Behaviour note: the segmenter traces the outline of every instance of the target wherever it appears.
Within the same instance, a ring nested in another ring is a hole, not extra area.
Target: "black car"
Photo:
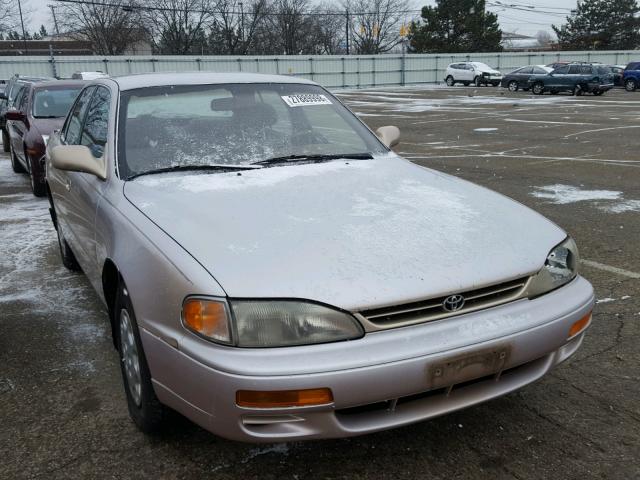
[[[24,87],[25,83],[33,83],[48,80],[53,80],[53,78],[45,77],[27,77],[15,75],[6,83],[4,92],[0,93],[0,127],[2,134],[3,151],[9,152],[9,146],[10,142],[8,132],[6,129],[6,113],[8,109],[12,107],[15,100],[20,90]]]
[[[519,68],[503,76],[501,83],[501,86],[508,89],[513,92],[517,91],[519,89],[528,90],[529,88],[528,80],[533,75],[543,75],[549,73],[552,69],[548,67],[540,65],[536,65],[534,66],[527,66]]]

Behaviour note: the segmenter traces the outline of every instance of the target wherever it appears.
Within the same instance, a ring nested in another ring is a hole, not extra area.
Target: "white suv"
[[[477,86],[486,85],[498,86],[501,82],[502,78],[502,74],[498,71],[481,62],[461,62],[448,65],[445,76],[445,81],[448,86],[453,86],[457,83],[463,83],[466,87],[472,83]]]

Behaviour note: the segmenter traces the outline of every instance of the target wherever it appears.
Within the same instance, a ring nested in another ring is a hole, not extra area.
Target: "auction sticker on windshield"
[[[296,94],[294,95],[287,95],[281,97],[288,106],[291,107],[305,106],[324,105],[333,103],[324,95],[320,94]]]

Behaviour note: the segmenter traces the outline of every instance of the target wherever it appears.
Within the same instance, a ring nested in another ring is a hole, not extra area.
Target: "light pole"
[[[19,13],[20,17],[22,31],[25,54],[28,54],[28,49],[26,35],[24,24],[23,13],[22,14],[21,2],[22,1],[18,0]]]
[[[50,7],[52,14],[54,22],[56,33],[58,35],[60,34],[58,26],[57,18],[55,12],[55,6],[53,5],[47,5]]]

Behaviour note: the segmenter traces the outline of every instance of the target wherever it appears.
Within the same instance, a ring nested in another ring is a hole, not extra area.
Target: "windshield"
[[[387,150],[360,121],[320,86],[299,84],[221,84],[217,85],[202,85],[150,87],[123,92],[121,99],[118,161],[121,175],[125,178],[148,171],[172,167],[207,165],[227,165],[242,166],[274,158],[295,155],[333,155],[382,152]]]
[[[473,65],[478,68],[488,70],[493,70],[493,68],[488,66],[487,64],[479,62],[473,62]]]
[[[46,89],[36,90],[33,103],[33,116],[37,118],[50,118],[65,117],[80,90],[80,87],[66,88]]]

